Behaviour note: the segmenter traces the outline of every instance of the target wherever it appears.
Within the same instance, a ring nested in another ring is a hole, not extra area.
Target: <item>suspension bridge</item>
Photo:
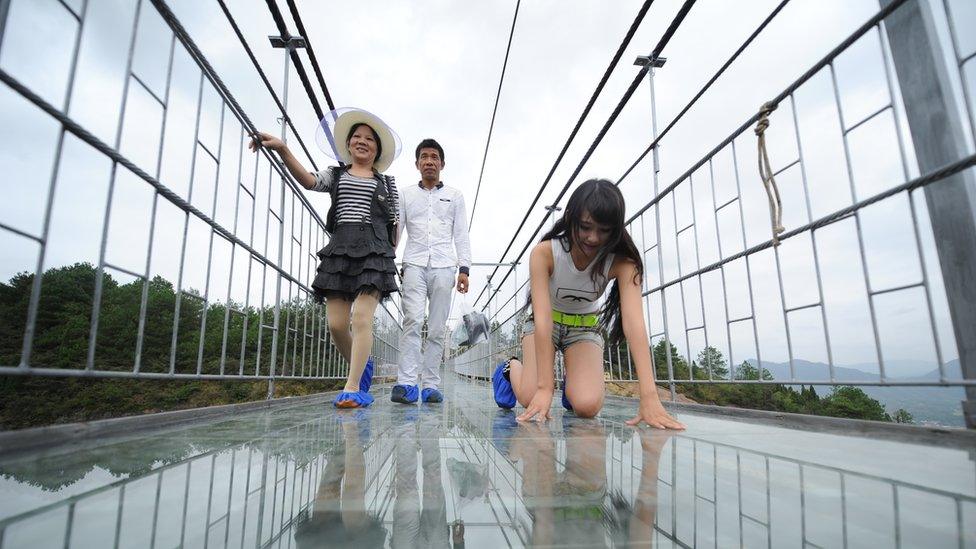
[[[625,546],[966,547],[976,542],[976,290],[969,281],[976,272],[976,90],[972,7],[960,0],[883,0],[838,43],[802,68],[707,152],[672,175],[662,168],[662,149],[687,115],[798,0],[779,1],[665,124],[658,121],[658,87],[668,68],[683,61],[667,47],[698,14],[695,0],[676,1],[671,12],[644,0],[564,142],[548,171],[498,259],[471,266],[485,283],[470,301],[492,321],[489,339],[445,356],[445,403],[410,408],[389,404],[389,385],[378,384],[376,405],[342,413],[329,407],[333,393],[280,398],[275,383],[344,380],[348,366],[330,340],[326,307],[314,302],[310,284],[328,235],[316,207],[273,154],[244,150],[255,125],[228,74],[220,74],[205,53],[213,36],[194,35],[167,0],[133,0],[124,11],[90,0],[0,0],[0,111],[9,133],[1,138],[8,205],[0,209],[0,240],[4,249],[0,377],[54,379],[260,381],[268,398],[253,402],[0,432],[0,547],[318,547],[342,542],[358,546]],[[619,390],[594,421],[557,410],[548,425],[520,425],[491,402],[489,376],[499,360],[518,354],[527,277],[524,258],[596,152],[635,95],[649,92],[650,112],[639,113],[649,142],[615,180],[629,199],[627,228],[644,257],[643,299],[658,385],[670,392],[669,409],[688,425],[687,432],[663,433],[626,427],[636,402],[626,396],[636,378],[626,345],[607,349],[604,359],[607,383]],[[293,114],[300,104],[321,119],[336,106],[314,46],[319,39],[294,0],[259,4],[267,37],[258,43],[240,23],[241,7],[218,0],[211,32],[244,53],[246,77],[275,114],[281,135],[312,169],[321,169]],[[904,425],[680,402],[678,393],[697,388],[774,386],[863,389],[880,399],[913,391],[935,396],[955,420]],[[487,223],[484,181],[521,11],[515,2],[472,204],[471,223]],[[401,315],[396,296],[376,310],[374,354],[380,378],[396,372]],[[670,18],[646,56],[625,58],[641,26],[651,16]],[[628,70],[634,75],[604,121],[593,119],[613,74]],[[271,48],[284,59],[281,85],[267,73],[256,52]],[[910,346],[929,369],[907,374],[902,354]],[[113,65],[115,86],[92,85],[92,70]],[[854,370],[852,347],[871,358]],[[599,125],[591,142],[582,141],[588,123]],[[106,24],[118,35],[106,46]]]

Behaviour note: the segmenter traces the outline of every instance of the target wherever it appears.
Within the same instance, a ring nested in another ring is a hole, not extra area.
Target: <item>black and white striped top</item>
[[[376,189],[377,180],[373,177],[361,177],[355,176],[344,170],[341,174],[338,182],[336,220],[337,224],[370,222],[370,217],[372,197]],[[331,192],[331,184],[329,175],[335,174],[324,170],[316,174],[316,185],[313,190],[323,192]],[[399,197],[396,184],[392,183],[389,189],[391,196],[391,204],[399,205]],[[398,212],[394,211],[391,216],[394,223],[398,222],[399,217]]]

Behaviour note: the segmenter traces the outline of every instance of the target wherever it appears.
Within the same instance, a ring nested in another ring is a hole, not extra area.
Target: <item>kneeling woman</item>
[[[266,133],[257,134],[250,145],[255,151],[259,145],[278,152],[284,164],[299,183],[307,189],[332,194],[332,204],[327,215],[326,228],[331,234],[330,242],[317,254],[321,262],[312,285],[317,301],[326,300],[329,331],[337,348],[350,365],[345,387],[333,404],[339,408],[367,407],[375,399],[368,392],[371,384],[373,364],[369,356],[373,341],[372,329],[374,312],[379,302],[396,291],[395,241],[399,201],[394,178],[381,174],[392,162],[399,150],[399,142],[392,130],[376,116],[360,109],[347,109],[336,117],[329,116],[322,122],[335,121],[331,133],[336,136],[336,153],[346,166],[328,168],[316,173],[307,172],[282,141]],[[331,146],[320,144],[321,149],[331,156]]]
[[[626,338],[635,365],[640,387],[640,405],[638,415],[626,423],[634,425],[644,422],[659,428],[684,429],[683,425],[668,414],[660,402],[652,374],[650,352],[642,308],[641,281],[643,266],[640,255],[624,226],[625,204],[619,189],[608,180],[593,179],[585,182],[571,195],[563,216],[532,250],[530,258],[530,285],[531,315],[524,326],[523,349],[524,363],[514,359],[509,362],[506,374],[517,399],[526,409],[517,420],[548,419],[554,392],[554,362],[556,348],[564,353],[565,375],[563,406],[582,417],[594,417],[602,408],[605,391],[603,357],[605,331],[611,346]],[[602,308],[598,301],[611,281],[613,286]]]

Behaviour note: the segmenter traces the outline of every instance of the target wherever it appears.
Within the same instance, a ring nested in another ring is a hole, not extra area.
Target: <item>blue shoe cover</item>
[[[370,390],[374,371],[374,362],[373,357],[369,357],[367,361],[359,383],[360,392],[366,393]]]
[[[509,380],[505,378],[503,371],[508,361],[504,361],[497,366],[492,378],[493,393],[496,404],[501,408],[510,409],[514,407],[517,401],[511,384]]]
[[[438,403],[443,402],[443,395],[438,389],[434,388],[424,388],[421,392],[421,398],[424,403]]]
[[[374,399],[372,396],[367,393],[361,391],[355,392],[346,392],[344,391],[339,394],[334,401],[334,406],[338,408],[357,408],[366,407],[373,403]]]
[[[410,404],[414,403],[418,400],[419,392],[417,385],[395,385],[392,390],[391,401],[406,404]]]
[[[573,408],[567,397],[566,390],[566,384],[565,379],[562,384],[562,388],[561,401],[562,405],[565,409],[569,411],[573,411]]]

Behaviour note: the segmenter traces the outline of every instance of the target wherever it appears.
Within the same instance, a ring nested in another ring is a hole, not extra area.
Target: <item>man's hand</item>
[[[457,280],[456,288],[459,293],[464,294],[468,293],[469,283],[469,279],[467,274],[463,273],[459,273]]]

